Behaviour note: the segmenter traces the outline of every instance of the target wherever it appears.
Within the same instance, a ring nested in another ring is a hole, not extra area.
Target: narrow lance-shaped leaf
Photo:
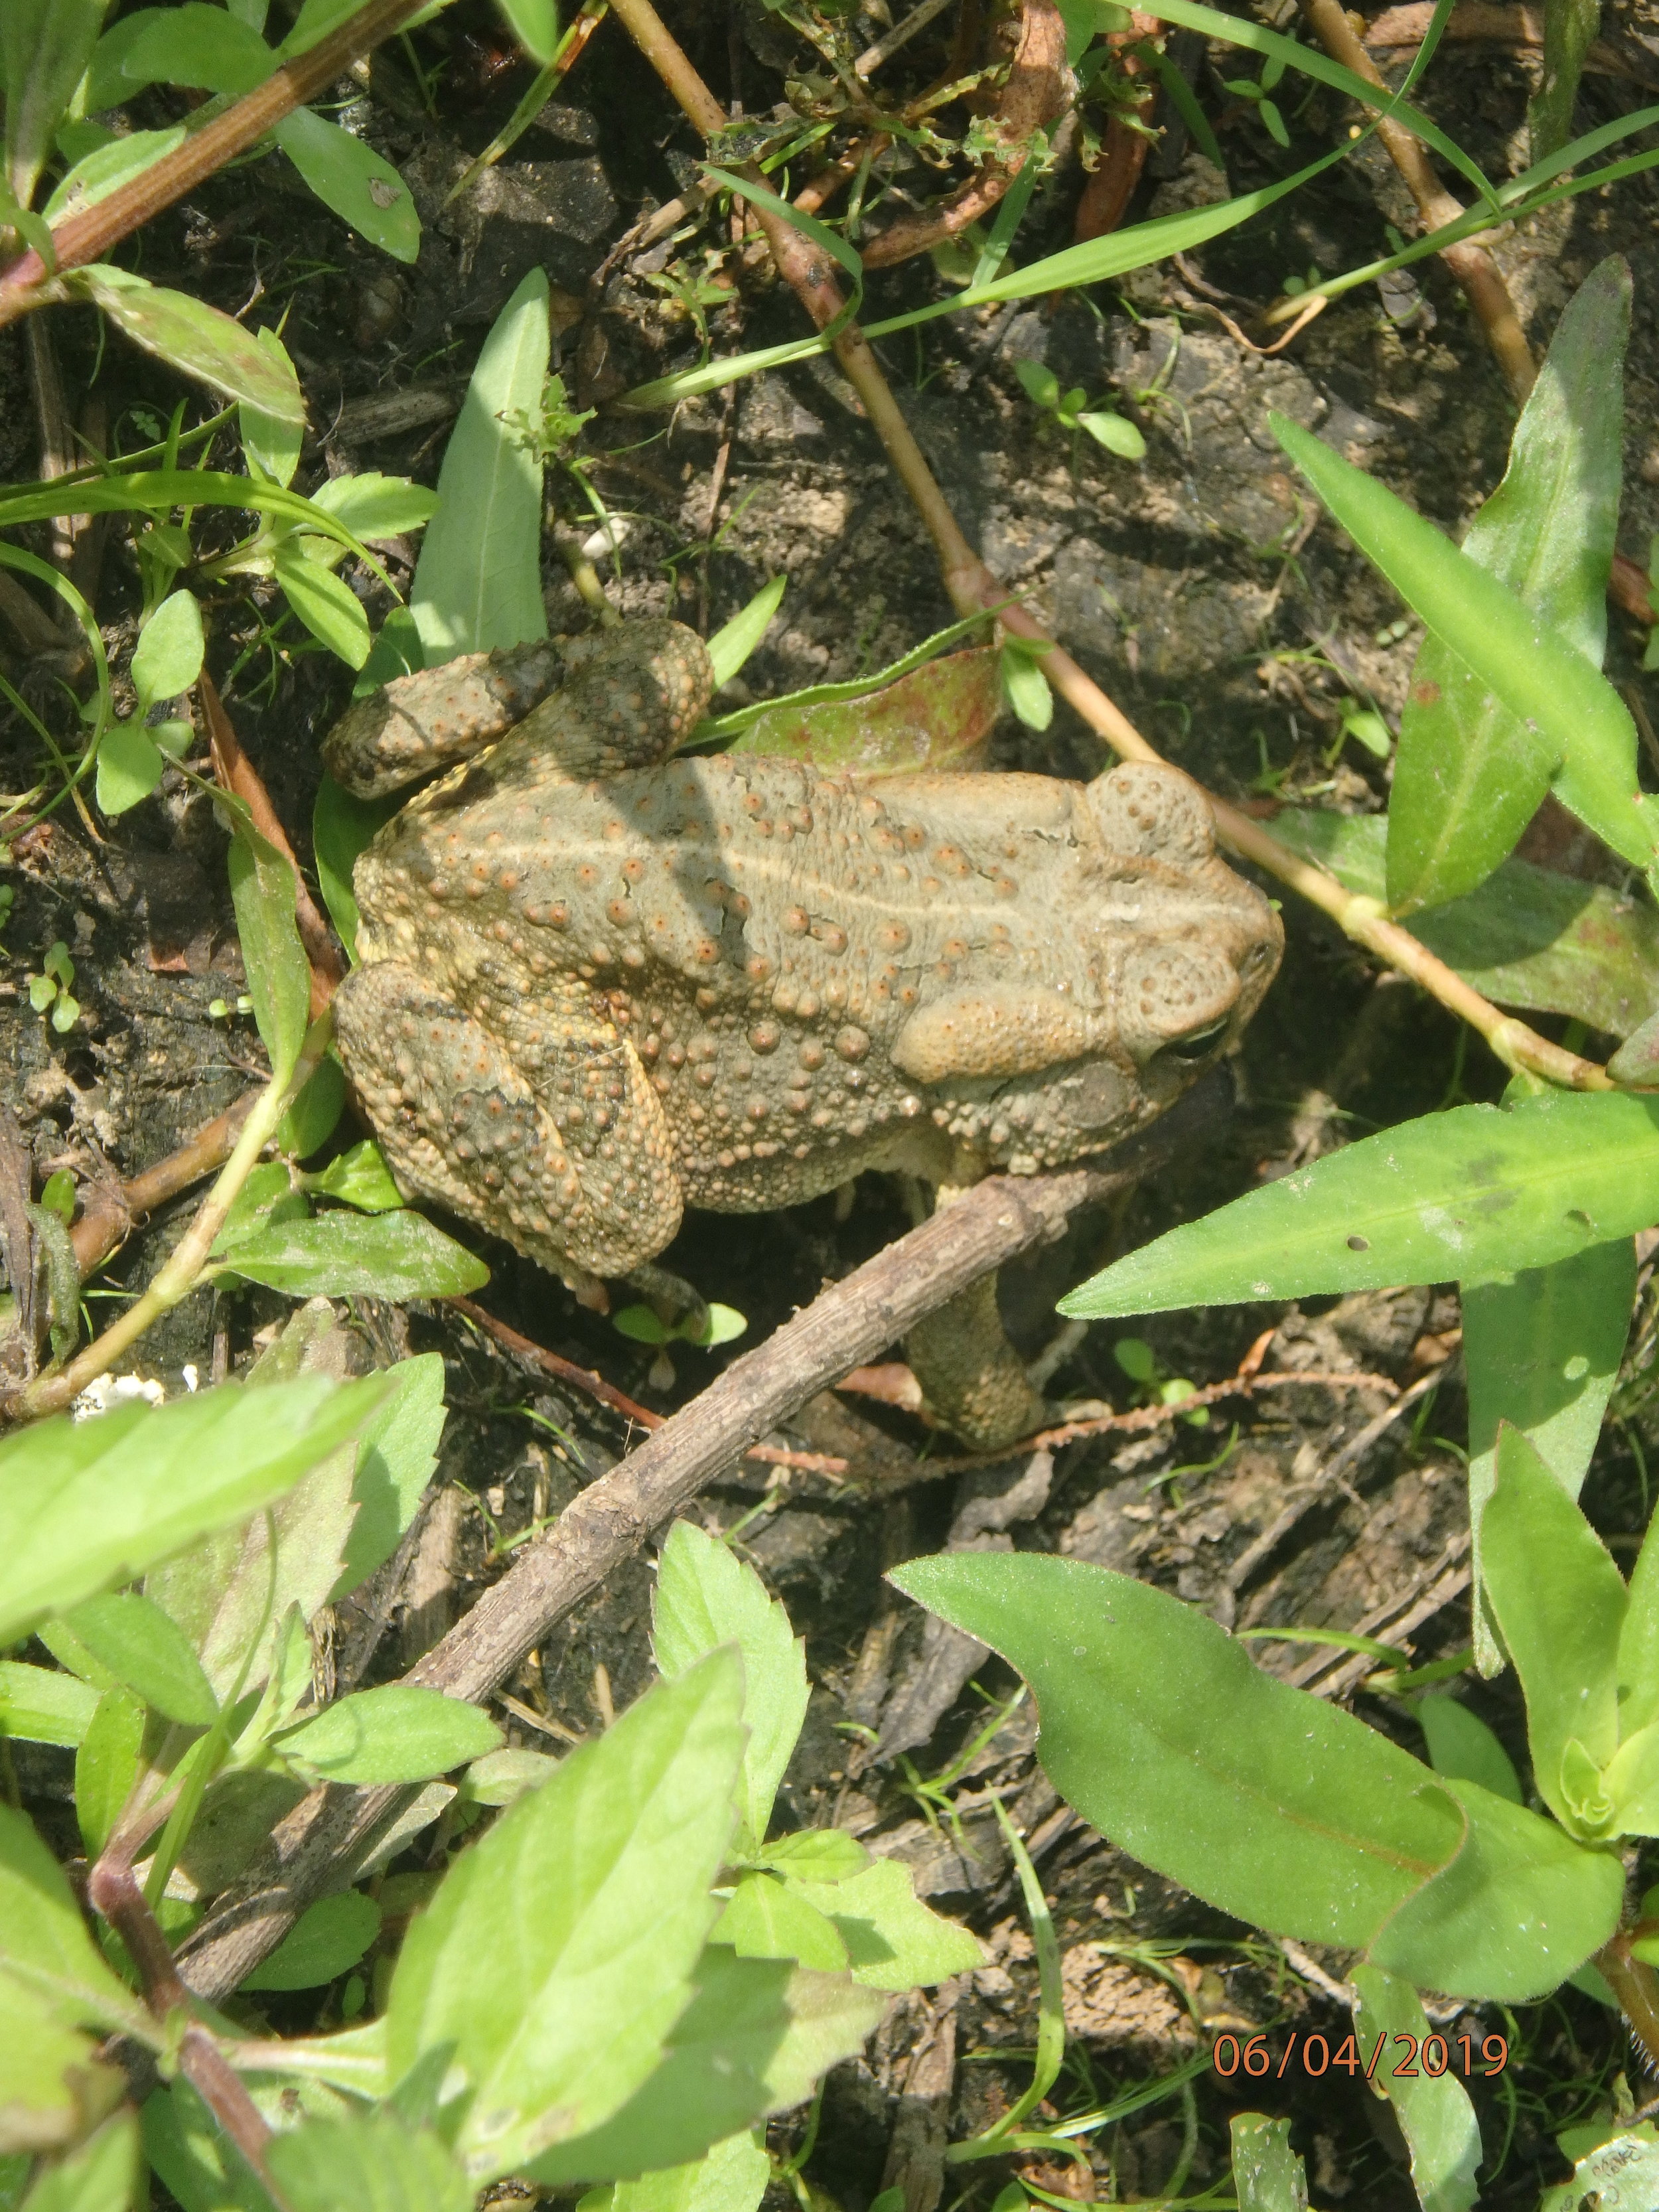
[[[1656,843],[1636,777],[1636,731],[1628,708],[1604,677],[1499,582],[1380,483],[1353,466],[1301,427],[1276,414],[1269,417],[1275,435],[1334,514],[1420,618],[1558,762],[1553,785],[1563,801],[1620,856],[1645,869],[1654,859]]]
[[[51,149],[54,134],[91,57],[109,0],[7,0],[0,11],[0,88],[4,93],[5,181],[18,204],[27,209]]]
[[[1632,1095],[1555,1092],[1502,1109],[1474,1105],[1423,1117],[1349,1146],[1156,1240],[1106,1270],[1061,1301],[1061,1311],[1085,1316],[1145,1313],[1187,1305],[1297,1297],[1459,1279],[1466,1284],[1490,1281],[1566,1258],[1659,1221],[1659,1101]]]
[[[1482,1517],[1496,1478],[1496,1444],[1499,1422],[1506,1419],[1527,1437],[1569,1497],[1577,1498],[1591,1457],[1623,1353],[1635,1296],[1637,1264],[1633,1241],[1620,1238],[1540,1268],[1520,1269],[1510,1280],[1465,1286],[1462,1294],[1463,1346],[1469,1413],[1469,1502],[1477,1601],[1474,1622],[1476,1657],[1484,1674],[1497,1674],[1502,1661],[1482,1586]]]
[[[477,1707],[415,1684],[390,1684],[341,1698],[284,1732],[275,1741],[280,1755],[305,1771],[325,1779],[369,1785],[428,1780],[500,1747],[501,1731]]]
[[[191,295],[153,286],[146,279],[108,264],[88,264],[69,273],[63,281],[68,290],[99,307],[132,341],[235,402],[245,401],[277,420],[304,424],[304,404],[292,367],[276,362],[240,324]]]
[[[478,1289],[489,1280],[487,1265],[418,1213],[403,1210],[371,1218],[341,1212],[277,1223],[228,1249],[222,1263],[224,1271],[300,1297],[366,1295],[393,1299],[457,1295]]]
[[[1532,615],[1599,670],[1605,645],[1607,587],[1616,531],[1622,464],[1622,364],[1629,324],[1631,280],[1627,265],[1615,256],[1600,264],[1567,305],[1517,426],[1504,478],[1468,529],[1462,552],[1509,588]],[[1555,749],[1499,702],[1440,636],[1431,634],[1419,653],[1401,723],[1388,820],[1388,900],[1396,912],[1438,904],[1474,888],[1510,849],[1547,791],[1555,764]]]
[[[310,969],[295,927],[295,884],[291,866],[242,815],[234,815],[228,865],[245,968],[258,1025],[270,1060],[274,1082],[286,1084],[298,1060],[307,1024],[310,994]]]
[[[276,141],[319,198],[360,234],[400,261],[413,264],[419,252],[421,225],[409,187],[392,165],[353,134],[301,106],[275,125]]]
[[[1471,2212],[1478,2196],[1475,2175],[1483,2154],[1480,2130],[1468,2092],[1449,2064],[1437,2077],[1427,2070],[1401,2075],[1392,2065],[1378,2065],[1372,2077],[1374,2091],[1391,2101],[1410,2153],[1412,2181],[1423,2212]],[[1368,2049],[1382,2036],[1389,2051],[1397,2051],[1395,2037],[1409,2038],[1419,2049],[1432,2032],[1416,1991],[1407,1984],[1372,1966],[1359,1966],[1352,1975],[1360,1999],[1354,2015],[1355,2034]]]

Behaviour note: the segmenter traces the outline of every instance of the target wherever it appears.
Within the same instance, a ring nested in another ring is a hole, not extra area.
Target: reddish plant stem
[[[230,1155],[246,1118],[262,1092],[252,1090],[208,1124],[182,1146],[150,1168],[125,1182],[94,1184],[70,1233],[77,1266],[83,1279],[125,1239],[137,1219],[222,1166]]]
[[[1643,2051],[1650,2071],[1659,2075],[1659,1980],[1652,1968],[1632,1957],[1629,1948],[1632,1930],[1626,1929],[1615,1936],[1596,1954],[1594,1962],[1614,1993],[1628,2024]]]
[[[52,231],[57,271],[52,271],[32,248],[0,272],[0,328],[52,296],[52,276],[100,259],[110,248],[264,137],[285,115],[325,89],[354,63],[416,15],[427,0],[369,0],[369,4],[311,49],[276,70],[273,76],[191,135],[175,151],[84,212],[68,216]]]

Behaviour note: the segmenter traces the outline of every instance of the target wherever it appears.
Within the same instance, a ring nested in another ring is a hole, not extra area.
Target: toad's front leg
[[[508,1242],[583,1293],[596,1278],[620,1277],[662,1250],[678,1232],[684,1202],[662,1108],[631,1045],[577,1006],[521,1007],[504,1017],[505,1039],[398,961],[386,959],[356,969],[335,999],[337,1037],[344,1064],[400,1186],[409,1194],[434,1200]]]

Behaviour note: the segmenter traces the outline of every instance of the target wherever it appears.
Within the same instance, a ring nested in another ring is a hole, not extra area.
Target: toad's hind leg
[[[579,1288],[592,1278],[621,1275],[660,1252],[678,1231],[683,1202],[662,1109],[631,1047],[599,1022],[568,1023],[542,1054],[534,1089],[486,1026],[397,961],[358,968],[335,998],[337,1030],[343,1058],[397,1179],[408,1193],[434,1200],[499,1237]]]
[[[997,1275],[992,1272],[913,1327],[904,1343],[909,1363],[928,1406],[963,1440],[979,1449],[994,1450],[1042,1428],[1046,1408],[1004,1331],[997,1301]]]

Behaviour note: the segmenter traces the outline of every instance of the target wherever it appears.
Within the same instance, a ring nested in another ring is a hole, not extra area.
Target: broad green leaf
[[[1556,763],[1553,787],[1562,801],[1623,858],[1644,869],[1653,860],[1656,843],[1635,776],[1635,724],[1617,690],[1569,643],[1537,619],[1509,589],[1456,548],[1389,489],[1288,419],[1273,413],[1269,419],[1274,434],[1336,519],[1430,629],[1521,723],[1537,731],[1540,744]]]
[[[359,917],[352,883],[354,862],[383,824],[404,803],[397,793],[377,799],[362,799],[347,792],[325,773],[319,782],[313,817],[313,839],[319,884],[331,916],[354,965],[357,963],[356,936]]]
[[[692,1996],[691,1973],[717,1909],[708,1890],[728,1844],[742,1744],[742,1678],[736,1653],[720,1651],[676,1681],[659,1682],[604,1736],[573,1753],[542,1787],[520,1801],[452,1869],[434,1899],[405,1938],[387,2002],[388,2067],[398,2080],[426,2052],[445,2045],[472,2094],[454,2146],[475,2182],[521,2167],[552,2143],[585,2134],[616,2113],[659,2063],[668,2033]]]
[[[150,794],[161,780],[166,766],[165,758],[149,731],[136,720],[115,724],[106,731],[98,750],[94,793],[100,811],[112,818],[117,818]]]
[[[1367,1948],[1370,1962],[1418,1985],[1464,1996],[1519,2002],[1546,1995],[1581,1966],[1614,1932],[1623,1904],[1624,1869],[1616,1851],[1579,1845],[1556,1824],[1458,1778],[1448,1777],[1441,1786],[1468,1821],[1464,1844],[1453,1863],[1404,1905]]]
[[[717,2144],[696,2162],[642,2175],[638,2180],[615,2183],[603,2196],[586,2201],[589,2212],[757,2212],[772,2172],[766,2152],[748,2132],[741,2132]]]
[[[550,61],[558,40],[558,21],[556,0],[496,0],[500,9],[517,40],[532,59],[544,65]]]
[[[1509,588],[1539,622],[1599,671],[1606,642],[1606,595],[1617,524],[1622,463],[1622,367],[1629,326],[1631,282],[1627,265],[1615,256],[1600,264],[1567,305],[1517,426],[1504,478],[1465,534],[1462,552]],[[1388,901],[1397,913],[1439,904],[1474,888],[1511,848],[1546,793],[1559,750],[1500,703],[1443,639],[1431,634],[1419,651],[1403,713],[1388,818]]]
[[[530,271],[508,301],[484,343],[445,454],[438,483],[439,508],[425,535],[409,601],[429,665],[459,654],[544,638],[548,633],[539,576],[543,465],[514,422],[538,421],[550,346],[546,276],[539,269]]]
[[[295,613],[318,640],[350,667],[360,668],[368,656],[370,640],[368,617],[360,600],[343,580],[320,562],[312,560],[292,541],[280,542],[273,557],[273,573]]]
[[[1592,2205],[1609,2212],[1620,2212],[1626,2203],[1632,2208],[1659,2201],[1659,2131],[1650,2122],[1631,2129],[1622,2123],[1608,2123],[1613,2131],[1601,2141],[1577,2152],[1571,2178],[1547,2190],[1540,2200],[1537,2212],[1583,2212]],[[1603,2129],[1573,2130],[1558,2140],[1564,2149],[1584,2133],[1603,2134]]]
[[[46,2004],[52,2017],[74,2026],[90,2025],[130,2032],[136,2024],[146,2041],[143,2009],[104,1960],[87,1929],[79,1905],[58,1862],[23,1812],[0,1803],[0,1994],[10,1987],[21,1988]],[[0,2115],[9,2100],[0,2093]],[[5,2035],[0,2030],[0,2052],[5,2050]]]
[[[1540,1268],[1522,1269],[1509,1281],[1466,1286],[1462,1294],[1465,1369],[1468,1392],[1469,1501],[1477,1590],[1482,1590],[1474,1614],[1475,1648],[1482,1673],[1494,1674],[1502,1665],[1484,1592],[1482,1517],[1494,1483],[1496,1441],[1500,1420],[1507,1420],[1527,1437],[1569,1498],[1577,1498],[1593,1453],[1626,1341],[1636,1287],[1637,1263],[1632,1241],[1620,1238]]]
[[[793,1637],[784,1607],[769,1595],[757,1574],[721,1541],[685,1520],[673,1526],[661,1552],[653,1606],[653,1650],[660,1673],[673,1680],[723,1644],[736,1643],[742,1652],[744,1687],[744,1719],[748,1732],[738,1792],[739,1821],[732,1848],[739,1854],[752,1853],[764,1839],[776,1792],[805,1721],[809,1695],[803,1643]]]
[[[330,478],[311,495],[313,503],[331,514],[362,539],[386,538],[423,527],[438,510],[438,493],[409,478],[370,471]]]
[[[154,1600],[131,1591],[103,1595],[83,1601],[64,1616],[68,1627],[115,1678],[163,1717],[189,1727],[209,1728],[218,1715],[218,1703],[193,1648],[182,1630]]]
[[[1599,1769],[1607,1766],[1619,1744],[1617,1686],[1620,1637],[1626,1607],[1626,1586],[1613,1561],[1579,1509],[1525,1437],[1505,1422],[1498,1431],[1496,1484],[1481,1519],[1486,1589],[1492,1615],[1523,1688],[1535,1784],[1550,1808],[1571,1829],[1575,1820],[1561,1781],[1563,1756],[1570,1741],[1579,1742]]]
[[[226,9],[203,0],[183,0],[183,4],[145,10],[146,26],[126,46],[120,70],[131,91],[144,84],[161,82],[237,97],[251,90],[273,71],[276,59],[255,31]]]
[[[358,1434],[385,1391],[380,1377],[339,1387],[309,1379],[255,1392],[227,1385],[156,1408],[134,1403],[84,1422],[57,1416],[0,1441],[0,1645],[18,1642],[49,1615],[104,1589],[129,1582],[210,1531],[239,1522],[276,1500],[322,1459]]]
[[[277,1223],[234,1248],[225,1264],[239,1276],[299,1297],[369,1295],[390,1300],[451,1296],[479,1289],[489,1280],[488,1267],[420,1214],[404,1210],[372,1218],[334,1211],[311,1219]]]
[[[461,1781],[459,1794],[462,1802],[501,1807],[514,1803],[528,1790],[541,1786],[561,1762],[552,1755],[521,1748],[508,1747],[489,1753],[471,1764]]]
[[[4,93],[4,181],[19,205],[27,209],[55,133],[91,58],[109,0],[7,0],[0,11],[0,88]]]
[[[419,253],[421,225],[409,187],[395,167],[360,138],[301,106],[279,119],[273,131],[276,142],[319,200],[368,241],[402,262],[413,264]]]
[[[199,677],[204,653],[204,641],[200,605],[192,592],[176,589],[161,602],[143,628],[132,656],[131,672],[142,711],[188,690]]]
[[[1304,2164],[1289,2143],[1291,2121],[1255,2113],[1234,2113],[1230,2121],[1231,2171],[1239,2212],[1307,2212],[1308,2199]]]
[[[742,1957],[783,1959],[825,1972],[845,1972],[848,1965],[848,1949],[838,1932],[824,1915],[791,1887],[767,1873],[748,1873],[740,1876],[716,1927],[714,1940],[736,1950]]]
[[[419,1685],[392,1684],[353,1693],[325,1706],[319,1713],[281,1733],[276,1747],[283,1759],[325,1780],[373,1785],[430,1780],[501,1747],[502,1732],[476,1706]]]
[[[787,585],[787,575],[780,574],[770,580],[707,641],[717,690],[738,672],[761,643],[780,605]]]
[[[147,2204],[138,2119],[129,2108],[114,2112],[92,2136],[41,2174],[22,2201],[21,2212],[131,2212],[131,2208]]]
[[[344,1109],[347,1093],[343,1069],[332,1050],[324,1055],[283,1116],[277,1131],[276,1143],[279,1152],[301,1161],[319,1151],[332,1134]]]
[[[886,1999],[839,1976],[822,1976],[776,1960],[740,1959],[726,1946],[710,1944],[696,1964],[694,1998],[672,2029],[663,2061],[616,2116],[591,2134],[542,2154],[528,2170],[532,2178],[550,2184],[624,2179],[690,2163],[717,2142],[765,2115],[802,2102],[830,2066],[855,2053],[885,2011]]]
[[[470,2212],[476,2192],[440,2138],[429,2130],[406,2128],[392,2111],[383,2108],[373,2113],[345,2112],[337,2118],[313,2118],[274,2137],[268,2153],[268,2167],[289,2212]]]
[[[303,445],[303,425],[269,416],[245,401],[239,409],[239,431],[246,455],[274,483],[284,489],[291,485]],[[262,326],[256,333],[257,343],[284,374],[297,379],[290,359],[276,330]]]
[[[240,324],[191,295],[152,286],[143,278],[108,264],[88,264],[69,273],[62,282],[74,295],[89,300],[137,344],[236,402],[245,401],[275,418],[303,425],[305,404],[291,366],[277,362]]]
[[[795,1831],[771,1841],[755,1855],[755,1863],[803,1880],[828,1882],[841,1881],[870,1864],[870,1856],[862,1844],[843,1829]]]
[[[308,1182],[307,1188],[322,1195],[331,1196],[361,1212],[377,1212],[397,1210],[405,1204],[377,1143],[366,1139],[335,1158]]]
[[[854,1980],[873,1989],[894,1992],[939,1982],[983,1966],[986,1958],[978,1940],[967,1929],[934,1912],[915,1896],[910,1869],[896,1858],[878,1858],[860,1872],[836,1881],[816,1881],[790,1875],[787,1884],[802,1901],[810,1902],[835,1928],[845,1945]]]
[[[387,1371],[388,1394],[362,1431],[351,1493],[357,1510],[345,1545],[342,1573],[327,1595],[336,1603],[392,1556],[414,1519],[434,1470],[446,1419],[443,1355],[428,1352],[404,1360]]]
[[[1437,1773],[1470,1779],[1491,1793],[1518,1804],[1523,1801],[1521,1785],[1507,1752],[1489,1727],[1455,1698],[1444,1692],[1424,1696],[1416,1702],[1415,1714],[1426,1738],[1431,1763]]]
[[[1467,896],[1413,915],[1412,933],[1484,994],[1506,1006],[1571,1014],[1595,1029],[1629,1037],[1659,1002],[1659,915],[1644,901],[1510,858]],[[1273,822],[1279,840],[1327,866],[1347,889],[1379,900],[1384,896],[1383,854],[1386,823],[1382,817],[1351,816],[1304,808],[1286,808]]]
[[[1457,1279],[1479,1285],[1559,1261],[1659,1222],[1659,1100],[1608,1093],[1550,1093],[1504,1109],[1472,1105],[1422,1117],[1347,1147],[1161,1237],[1106,1270],[1060,1302],[1061,1312],[1090,1317],[1147,1313],[1187,1305],[1282,1298]]]
[[[0,1739],[40,1742],[72,1747],[80,1745],[88,1733],[99,1702],[99,1691],[73,1674],[13,1661],[0,1661]]]
[[[146,1725],[143,1704],[131,1692],[118,1685],[102,1691],[76,1758],[74,1801],[83,1846],[89,1863],[96,1860],[107,1843],[137,1776]]]
[[[177,2077],[169,2087],[158,2088],[146,2100],[141,2115],[145,2151],[157,2175],[185,2212],[270,2212],[270,2197],[248,2167],[238,2158],[198,2095],[185,2080]]]
[[[1604,1790],[1613,1808],[1613,1832],[1620,1834],[1647,1835],[1659,1833],[1659,1723],[1651,1723],[1626,1738],[1603,1777]]]
[[[815,698],[811,690],[799,699],[772,702],[750,716],[730,750],[805,759],[823,770],[842,770],[860,776],[899,775],[966,766],[984,745],[1003,706],[999,654],[994,648],[981,647],[933,659],[890,684],[844,700]]]
[[[1620,1736],[1626,1739],[1659,1719],[1659,1512],[1651,1516],[1629,1583],[1626,1614],[1620,1642],[1618,1663]]]
[[[278,1946],[238,1985],[242,1990],[274,1991],[320,1987],[335,1980],[358,1963],[379,1934],[382,1916],[380,1905],[362,1891],[349,1890],[321,1899],[307,1908]]]
[[[310,969],[295,925],[295,884],[290,863],[239,812],[233,812],[228,866],[245,971],[259,1033],[270,1058],[274,1082],[285,1085],[296,1065],[309,1020]]]
[[[1155,1588],[1085,1562],[1035,1554],[957,1554],[910,1562],[889,1579],[942,1618],[1000,1651],[1031,1683],[1041,1713],[1040,1758],[1060,1795],[1114,1844],[1218,1907],[1273,1933],[1361,1947],[1459,1851],[1465,1825],[1428,1770],[1356,1718],[1261,1674],[1241,1645],[1206,1616]]]
[[[134,131],[94,149],[75,162],[52,191],[41,211],[45,220],[52,224],[92,207],[181,145],[186,134],[182,125],[167,129]]]
[[[1425,2071],[1416,2076],[1398,2075],[1390,2066],[1378,2066],[1374,2083],[1392,2104],[1410,2153],[1412,2179],[1422,2212],[1470,2212],[1477,2201],[1476,2171],[1483,2156],[1479,2127],[1468,2089],[1449,2065],[1437,2078]],[[1370,1966],[1355,1968],[1352,1978],[1359,1996],[1353,2027],[1361,2044],[1372,2045],[1380,2033],[1392,2051],[1394,2036],[1411,2038],[1419,2047],[1432,2031],[1416,1992],[1409,1984]]]
[[[0,2154],[57,2152],[70,2148],[88,2134],[120,2102],[127,2086],[119,2068],[96,2063],[93,2038],[58,2016],[48,2000],[10,1977],[0,1965]]]

